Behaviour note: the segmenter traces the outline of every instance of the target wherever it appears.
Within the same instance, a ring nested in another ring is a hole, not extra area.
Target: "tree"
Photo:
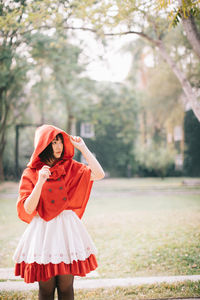
[[[184,163],[184,169],[186,176],[200,176],[200,158],[199,154],[200,140],[200,124],[196,119],[193,112],[190,110],[191,111],[187,111],[185,117],[184,122],[185,142],[186,148],[185,146]]]
[[[162,57],[169,65],[178,79],[186,96],[188,102],[191,106],[198,120],[200,121],[200,104],[198,98],[198,94],[197,87],[192,86],[181,68],[176,63],[173,58],[173,47],[168,50],[164,42],[164,38],[168,30],[169,21],[166,18],[166,13],[162,11],[158,11],[157,1],[135,1],[129,0],[125,2],[119,1],[98,1],[92,0],[94,1],[86,1],[83,3],[76,3],[75,8],[77,17],[81,18],[86,22],[90,24],[86,27],[82,26],[78,29],[89,30],[95,32],[102,36],[113,36],[131,34],[135,34],[145,39],[150,44],[157,49]],[[192,33],[196,32],[197,41],[199,36],[198,29],[199,18],[195,19],[196,15],[196,11],[199,12],[198,1],[195,1],[190,15],[193,21],[193,25],[190,29]],[[184,7],[190,6],[191,1],[184,1]],[[183,13],[182,18],[185,22],[186,17],[184,15],[184,9],[182,8]],[[193,43],[194,39],[193,39],[188,42]],[[70,27],[74,29],[76,27],[72,26]],[[196,19],[197,25],[195,23]]]
[[[196,116],[200,121],[200,107],[198,99],[198,85],[191,84],[186,75],[184,70],[184,66],[178,65],[174,60],[174,54],[173,47],[168,48],[165,41],[168,26],[170,22],[166,18],[166,13],[161,10],[155,17],[155,11],[158,11],[157,1],[126,0],[125,2],[116,0],[104,2],[106,1],[87,0],[83,1],[48,0],[38,1],[14,0],[10,2],[0,1],[0,14],[1,42],[4,47],[10,47],[13,56],[25,42],[27,49],[29,48],[26,42],[26,34],[31,34],[36,31],[45,34],[50,34],[52,29],[57,32],[66,34],[69,30],[82,29],[97,33],[97,35],[103,39],[107,36],[115,36],[125,34],[135,34],[143,38],[159,52],[163,58],[170,66],[178,79],[187,98]],[[192,1],[194,4],[190,13],[193,18],[193,22],[197,27],[191,26],[192,33],[195,27],[197,33],[199,30],[199,19],[194,11],[198,11],[198,2]],[[190,7],[191,1],[183,1],[183,7]],[[184,8],[178,12],[184,20]],[[74,25],[78,20],[79,26]],[[2,98],[2,94],[0,94],[0,99]]]
[[[135,145],[135,155],[140,167],[140,174],[156,175],[163,177],[171,171],[177,156],[183,154],[183,140],[180,142],[174,142],[174,129],[177,125],[183,128],[184,109],[182,103],[181,87],[177,79],[167,64],[162,59],[157,52],[146,46],[144,41],[140,39],[136,42],[134,48],[131,43],[127,48],[133,55],[133,65],[130,69],[128,79],[131,85],[137,90],[141,90],[138,104],[139,108],[138,116],[139,126],[139,130]],[[180,60],[178,53],[179,47],[184,46],[185,41],[178,27],[176,29],[176,43],[173,42],[175,32],[169,31],[165,38],[165,42],[170,46],[172,42],[174,46],[174,60],[179,64]],[[195,66],[185,63],[185,73],[190,77],[190,67],[193,75]],[[153,58],[151,61],[151,65],[147,66],[145,62],[149,55]],[[181,59],[187,61],[189,49]],[[169,136],[171,142],[167,142]],[[175,147],[178,148],[176,154]],[[190,79],[192,83],[193,78]]]
[[[1,68],[0,81],[0,129],[0,181],[4,180],[3,165],[3,155],[6,143],[7,128],[20,116],[23,111],[24,105],[26,102],[24,98],[22,98],[23,90],[27,70],[31,67],[24,58],[20,57],[19,53],[17,49],[23,42],[18,35],[18,31],[20,30],[23,20],[23,16],[26,4],[26,1],[20,0],[22,1],[15,1],[11,4],[3,1],[0,2],[0,36],[1,40],[0,53],[0,64]]]
[[[78,47],[71,44],[62,33],[57,33],[49,37],[49,36],[39,33],[29,36],[29,45],[32,47],[31,54],[36,63],[36,73],[39,75],[40,79],[33,87],[35,98],[38,99],[41,113],[41,121],[44,122],[44,107],[47,107],[47,102],[52,103],[52,108],[57,101],[62,111],[66,114],[64,118],[66,122],[64,126],[67,132],[71,133],[73,119],[78,119],[83,108],[84,107],[88,107],[91,101],[89,90],[94,83],[83,75],[86,64],[81,63],[79,58],[82,50]]]
[[[198,56],[200,59],[200,34],[197,27],[198,26],[195,22],[195,18],[198,18],[200,13],[199,1],[183,0],[178,0],[178,5],[175,6],[172,11],[171,5],[171,1],[169,0],[165,1],[161,0],[159,0],[160,8],[160,9],[164,8],[165,10],[169,10],[169,18],[171,21],[171,26],[177,26],[178,23],[182,22],[187,38],[191,45],[194,51]]]
[[[141,147],[141,145],[138,145],[135,150],[135,158],[140,167],[147,170],[149,173],[160,177],[163,179],[167,174],[169,170],[173,167],[174,163],[174,160],[175,152],[172,148],[170,152],[167,148],[165,143],[156,143],[155,141],[151,141],[148,145]]]
[[[95,100],[91,106],[87,110],[83,112],[84,117],[81,121],[88,121],[94,124],[95,132],[95,138],[87,142],[92,150],[97,156],[105,170],[111,174],[111,176],[130,176],[130,171],[134,172],[135,170],[133,151],[134,142],[137,132],[137,111],[136,96],[133,90],[131,90],[122,84],[110,83],[102,82],[104,83],[96,83],[95,93]]]
[[[0,180],[3,180],[3,168],[2,164],[3,154],[5,147],[6,139],[5,141],[6,131],[9,125],[8,115],[16,111],[15,107],[21,107],[21,102],[25,102],[25,99],[20,99],[20,93],[22,94],[26,82],[25,78],[28,67],[23,63],[27,60],[23,56],[24,51],[31,59],[31,49],[32,45],[29,43],[31,39],[34,39],[35,32],[42,32],[48,40],[49,32],[48,30],[54,29],[58,32],[62,32],[61,27],[56,25],[63,23],[63,15],[58,11],[66,6],[65,1],[57,1],[57,5],[55,5],[55,1],[48,0],[40,1],[33,1],[19,0],[7,1],[0,0],[0,36],[2,44],[0,48],[1,79],[0,94],[1,109],[0,114],[1,127],[0,132]],[[35,85],[35,93],[38,95],[39,90],[45,89],[45,80],[41,69],[40,75],[43,81]],[[43,101],[46,95],[44,94],[37,98],[40,104],[40,109],[42,112]],[[18,117],[25,111],[17,109],[18,110]],[[44,113],[41,113],[41,120],[42,122]],[[69,9],[67,14],[65,11],[65,19],[68,12],[70,15]],[[37,55],[32,53],[35,59]],[[41,60],[45,61],[45,57],[43,57]],[[53,50],[57,51],[56,48],[55,46]],[[69,58],[69,50],[68,52],[68,60]],[[41,59],[42,53],[41,52],[40,57]],[[21,57],[19,54],[21,51]]]
[[[6,143],[7,137],[7,128],[12,125],[15,121],[20,116],[27,104],[26,99],[23,97],[24,95],[23,87],[26,80],[26,72],[30,67],[25,60],[20,58],[17,54],[14,55],[10,47],[4,45],[0,47],[0,66],[1,70],[0,77],[0,181],[4,180],[3,163],[3,155]]]
[[[91,102],[91,96],[88,92],[88,86],[92,85],[92,81],[91,81],[86,77],[83,74],[85,70],[85,65],[80,62],[81,49],[78,47],[66,42],[62,35],[55,38],[54,45],[52,45],[52,57],[48,64],[52,67],[52,72],[51,76],[54,83],[54,87],[56,92],[56,96],[59,100],[66,113],[66,118],[67,122],[65,127],[66,127],[67,132],[72,133],[73,122],[80,117],[81,112],[84,107],[88,107]]]
[[[26,59],[23,54],[23,52],[29,52],[29,45],[26,44],[27,40],[27,34],[31,34],[35,30],[41,29],[46,27],[47,23],[52,25],[57,23],[57,15],[54,8],[55,6],[53,2],[48,0],[40,1],[15,0],[9,1],[0,0],[0,64],[1,68],[0,95],[0,120],[1,124],[0,131],[0,181],[4,179],[2,162],[6,141],[7,129],[10,124],[10,118],[14,113],[13,122],[24,113],[24,109],[20,109],[27,99],[21,97],[26,81],[26,73],[30,66],[30,64],[26,63]],[[55,8],[59,10],[59,5]],[[53,11],[54,13],[52,18]]]

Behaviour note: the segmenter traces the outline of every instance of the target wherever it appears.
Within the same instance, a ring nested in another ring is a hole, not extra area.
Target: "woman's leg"
[[[39,284],[39,300],[52,300],[54,299],[54,295],[56,286],[56,279],[57,278],[53,277],[51,278],[47,281],[40,281]]]
[[[73,286],[74,276],[72,275],[60,275],[56,276],[56,283],[58,295],[58,300],[74,300],[74,291]]]

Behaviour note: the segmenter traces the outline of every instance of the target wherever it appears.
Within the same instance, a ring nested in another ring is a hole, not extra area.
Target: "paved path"
[[[118,287],[116,286],[124,287],[140,285],[147,284],[151,284],[167,282],[167,283],[182,282],[187,280],[196,281],[200,281],[200,275],[196,275],[174,276],[167,276],[157,277],[159,276],[151,277],[142,277],[128,278],[102,279],[98,278],[98,272],[92,272],[85,278],[76,277],[74,285],[75,289],[84,289],[103,288]],[[8,268],[10,269],[4,268],[6,269],[0,269],[0,279],[5,281],[0,282],[0,290],[29,290],[38,289],[38,283],[28,284],[24,283],[20,278],[13,275],[13,268]]]

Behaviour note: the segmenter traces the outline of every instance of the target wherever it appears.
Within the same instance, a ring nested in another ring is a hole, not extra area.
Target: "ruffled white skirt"
[[[26,229],[19,242],[15,252],[13,258],[16,263],[15,274],[16,276],[21,275],[26,282],[31,282],[43,280],[47,280],[53,276],[61,274],[71,274],[80,276],[84,276],[89,272],[97,267],[97,264],[95,256],[97,252],[96,248],[82,221],[78,217],[72,210],[65,210],[56,217],[48,222],[42,219],[40,216],[36,215]],[[37,276],[39,272],[42,276]]]

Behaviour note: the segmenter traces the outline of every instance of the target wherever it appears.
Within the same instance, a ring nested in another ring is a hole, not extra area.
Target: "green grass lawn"
[[[198,297],[200,294],[200,286],[198,282],[194,283],[187,281],[188,282],[172,284],[146,285],[134,287],[122,288],[115,288],[83,290],[79,290],[75,291],[75,300],[105,300],[107,299],[112,300],[124,300],[155,299],[172,298],[177,297],[175,298]],[[0,300],[38,300],[38,291],[24,292],[5,292],[1,291],[0,294]]]
[[[186,187],[181,184],[183,179],[178,178],[165,180],[155,179],[109,179],[94,183],[93,193],[84,219],[99,251],[98,258],[99,262],[99,266],[98,270],[101,277],[155,276],[160,275],[175,275],[196,274],[200,274],[200,191],[199,187]]]
[[[200,274],[200,187],[182,186],[183,178],[168,178],[164,180],[153,178],[142,179],[107,179],[95,182],[87,209],[83,220],[98,249],[98,260],[99,266],[97,270],[101,278],[146,276]],[[0,267],[12,267],[13,263],[11,258],[18,241],[25,228],[26,224],[18,220],[16,213],[16,185],[11,188],[1,188],[0,194]],[[99,291],[99,296],[84,298],[79,295],[77,299],[105,299]],[[133,299],[128,293],[122,298],[114,298],[124,300]],[[124,293],[124,289],[119,289],[119,294]],[[84,292],[90,295],[91,291]],[[130,289],[131,294],[135,289]],[[109,294],[109,299],[114,299]],[[193,286],[197,286],[196,282]]]

